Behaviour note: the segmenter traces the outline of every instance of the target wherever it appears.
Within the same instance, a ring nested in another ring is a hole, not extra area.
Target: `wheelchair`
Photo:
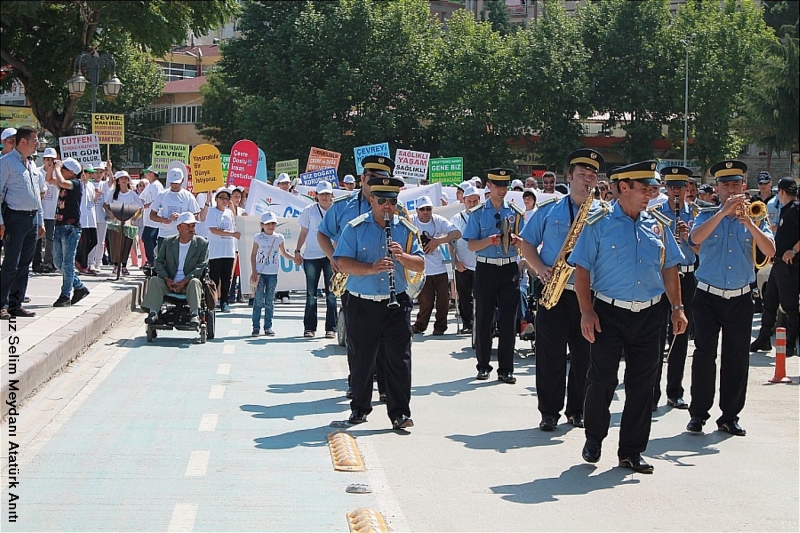
[[[200,303],[198,315],[200,322],[199,326],[190,323],[190,313],[186,294],[172,293],[166,294],[160,308],[157,313],[158,317],[154,324],[147,324],[147,342],[152,342],[157,336],[157,330],[198,331],[201,344],[215,337],[215,317],[216,313],[215,304],[216,295],[212,289],[213,285],[210,280],[208,268],[206,268],[202,275],[203,294]],[[155,277],[155,272],[153,268],[146,268],[144,272],[148,283],[150,277]]]

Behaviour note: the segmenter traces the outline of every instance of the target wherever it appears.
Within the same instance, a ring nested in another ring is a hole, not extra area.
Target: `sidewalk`
[[[2,321],[2,397],[7,398],[10,380],[17,379],[18,397],[25,398],[91,345],[113,324],[138,307],[143,292],[144,276],[138,268],[131,266],[130,275],[115,281],[110,265],[97,276],[82,276],[81,279],[90,291],[90,295],[74,306],[59,308],[52,307],[60,292],[62,278],[60,274],[31,274],[27,295],[32,301],[24,306],[37,314],[31,318],[14,318],[9,321]],[[16,348],[18,359],[9,361],[11,346]],[[16,374],[10,374],[15,362]]]

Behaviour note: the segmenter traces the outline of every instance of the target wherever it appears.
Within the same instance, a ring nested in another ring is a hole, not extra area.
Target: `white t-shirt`
[[[234,258],[237,246],[237,241],[235,237],[231,236],[219,236],[207,230],[207,236],[209,244],[209,259],[228,258]],[[232,212],[228,209],[221,211],[215,207],[210,207],[207,212],[204,225],[207,229],[216,228],[227,231],[235,231],[236,227],[235,220]]]
[[[97,221],[95,207],[95,187],[92,181],[84,183],[82,181],[83,193],[80,214],[80,222],[82,228],[97,228]]]
[[[178,282],[182,281],[186,277],[184,271],[185,263],[188,253],[189,248],[192,242],[192,240],[184,244],[179,242],[179,249],[178,268],[173,281]]]
[[[106,195],[109,189],[107,181],[96,181],[92,180],[92,183],[96,190],[100,190],[101,195],[99,200],[95,204],[95,208],[96,218],[98,222],[105,223],[106,219],[106,214],[103,208],[103,203],[104,205]]]
[[[260,232],[254,238],[254,243],[258,245],[258,249],[256,257],[256,271],[260,274],[278,274],[280,267],[280,246],[285,240],[283,234],[275,232],[271,235]]]
[[[443,236],[457,228],[449,221],[440,215],[432,214],[430,222],[422,223],[416,214],[412,219],[412,224],[418,228],[423,236],[426,236],[425,242],[429,236],[431,238]],[[447,270],[441,250],[438,246],[437,249],[430,253],[425,255],[425,274],[428,275],[444,274]]]
[[[157,216],[168,218],[174,213],[190,212],[196,215],[200,210],[193,195],[183,188],[178,193],[174,192],[170,189],[166,189],[159,194],[151,209],[156,209]],[[159,237],[166,237],[178,234],[177,225],[174,220],[167,224],[161,224],[159,231]]]
[[[308,230],[305,241],[305,246],[301,256],[305,259],[320,259],[326,257],[317,240],[318,227],[327,211],[322,209],[318,202],[307,207],[301,212],[298,223],[301,227]]]
[[[476,266],[476,252],[470,251],[468,247],[468,243],[462,237],[456,241],[456,256],[464,265],[469,270],[475,270]],[[465,229],[470,216],[468,212],[464,211],[452,217],[450,223],[456,228],[463,233]]]
[[[43,214],[43,218],[47,220],[54,220],[59,190],[57,185],[53,184],[46,184],[46,190],[44,198],[42,200]],[[40,167],[39,172],[41,176],[45,176],[46,174],[44,167]],[[82,227],[86,227],[82,223]]]
[[[115,201],[114,196],[115,190],[112,188],[106,192],[103,200],[105,204],[110,205],[114,203],[123,203],[137,206],[141,206],[142,204],[138,194],[133,190],[129,190],[126,192],[120,192]]]
[[[164,189],[163,185],[157,180],[152,181],[154,182],[148,184],[140,196],[143,204],[152,204],[156,200],[158,196]],[[162,227],[160,223],[150,220],[150,214],[151,208],[147,206],[143,211],[144,227],[158,228]]]

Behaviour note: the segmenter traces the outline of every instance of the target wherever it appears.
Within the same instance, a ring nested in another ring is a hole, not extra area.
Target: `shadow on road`
[[[320,447],[327,446],[327,441],[326,436],[334,430],[327,425],[319,427],[304,429],[286,433],[263,437],[254,439],[255,447],[259,449],[270,449],[274,450],[283,449],[288,449],[298,447]]]
[[[328,380],[298,383],[272,384],[268,385],[266,392],[271,393],[278,393],[282,394],[291,393],[303,393],[312,390],[329,390],[343,392],[342,397],[346,391],[346,378]]]
[[[317,414],[330,413],[341,413],[347,411],[349,408],[345,402],[343,395],[341,398],[327,398],[304,402],[293,402],[271,406],[255,405],[248,404],[239,406],[241,410],[247,412],[252,413],[253,418],[268,419],[280,419],[293,420],[297,417]]]
[[[479,450],[494,450],[504,454],[510,450],[560,444],[564,442],[560,437],[560,433],[546,433],[536,429],[529,428],[525,429],[492,432],[480,435],[470,435],[456,434],[445,437],[453,441],[463,443],[467,448]]]

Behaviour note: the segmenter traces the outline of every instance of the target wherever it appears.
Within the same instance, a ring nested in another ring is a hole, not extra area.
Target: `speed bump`
[[[344,431],[337,431],[327,435],[328,442],[333,464],[335,470],[340,471],[365,471],[365,466],[360,451],[353,436]]]
[[[347,514],[348,523],[351,533],[386,533],[388,530],[381,513],[367,508],[360,508]]]

